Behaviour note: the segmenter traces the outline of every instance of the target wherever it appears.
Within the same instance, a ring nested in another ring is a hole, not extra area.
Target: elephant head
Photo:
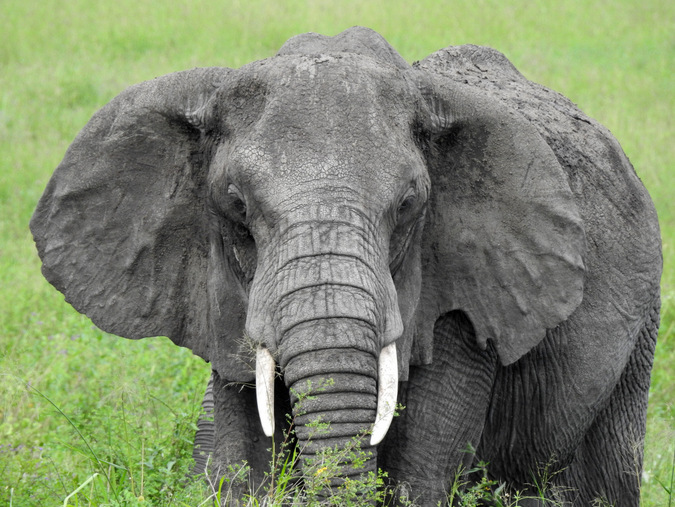
[[[566,177],[550,148],[531,125],[515,111],[476,90],[408,65],[378,34],[357,27],[332,38],[308,34],[289,40],[276,57],[249,64],[239,69],[207,68],[174,73],[127,89],[94,115],[72,144],[41,198],[31,223],[46,278],[65,294],[66,300],[104,330],[130,339],[162,335],[209,361],[220,377],[235,382],[256,381],[263,429],[269,436],[275,431],[270,388],[277,365],[294,396],[325,378],[334,382],[304,409],[331,423],[328,434],[313,438],[305,447],[308,455],[372,429],[371,447],[384,438],[393,410],[398,382],[407,380],[409,366],[433,362],[433,325],[440,315],[459,308],[470,318],[482,348],[491,340],[503,364],[515,362],[576,308],[583,294],[585,235]],[[310,438],[300,423],[298,439]]]

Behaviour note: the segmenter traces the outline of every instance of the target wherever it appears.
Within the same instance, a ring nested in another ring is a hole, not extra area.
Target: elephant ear
[[[224,68],[206,68],[170,74],[129,88],[96,113],[75,139],[51,179],[31,219],[31,228],[43,265],[43,274],[77,310],[87,315],[103,330],[129,338],[168,336],[179,345],[188,347],[209,361],[207,285],[209,257],[209,235],[205,208],[208,161],[205,155],[203,113],[211,97],[232,71]]]
[[[514,110],[483,92],[426,71],[418,80],[428,109],[425,114],[430,147],[428,155],[432,189],[424,232],[423,281],[418,317],[419,362],[429,362],[434,323],[439,316],[453,309],[462,309],[472,321],[479,344],[486,348],[488,338],[492,340],[503,365],[513,363],[543,339],[547,330],[556,326],[571,314],[583,298],[585,239],[584,227],[565,174],[552,151],[533,126]]]

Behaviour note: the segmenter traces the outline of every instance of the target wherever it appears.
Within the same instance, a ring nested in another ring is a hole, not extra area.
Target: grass
[[[331,35],[358,23],[378,30],[410,62],[446,45],[468,43],[489,45],[503,51],[526,76],[567,95],[586,112],[610,128],[624,148],[653,197],[659,213],[664,246],[663,313],[650,396],[643,487],[643,505],[667,505],[672,502],[675,437],[675,218],[672,202],[675,173],[672,114],[675,109],[675,4],[661,0],[601,2],[458,1],[280,1],[256,0],[227,2],[120,0],[116,2],[84,0],[28,2],[21,0],[4,0],[0,8],[0,217],[0,503],[16,505],[57,505],[90,478],[95,477],[68,501],[73,505],[129,504],[140,496],[157,504],[199,505],[205,492],[177,482],[187,464],[196,412],[209,369],[201,360],[161,338],[132,342],[104,334],[74,312],[40,275],[39,262],[26,224],[51,173],[77,132],[95,111],[128,85],[177,70],[210,65],[237,67],[252,60],[268,57],[290,36],[310,30]]]

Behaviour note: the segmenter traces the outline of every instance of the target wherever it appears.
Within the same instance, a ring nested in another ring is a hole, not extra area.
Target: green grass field
[[[333,35],[355,24],[375,28],[411,63],[442,47],[467,43],[489,45],[503,52],[525,76],[567,95],[587,113],[606,125],[617,137],[655,201],[660,216],[665,263],[662,284],[662,321],[651,392],[643,485],[643,505],[663,506],[672,503],[675,436],[675,223],[674,207],[675,153],[673,114],[675,110],[675,3],[662,0],[598,2],[552,2],[472,0],[448,1],[294,1],[116,0],[3,0],[0,4],[0,282],[0,505],[62,505],[65,498],[95,473],[99,474],[68,502],[72,505],[135,505],[139,496],[157,505],[198,505],[205,495],[198,485],[187,489],[181,482],[191,447],[194,426],[209,366],[163,338],[132,342],[103,333],[75,312],[40,275],[40,265],[28,228],[29,217],[50,176],[71,141],[95,111],[129,85],[167,73],[199,66],[240,66],[252,60],[269,57],[292,35],[309,31]]]

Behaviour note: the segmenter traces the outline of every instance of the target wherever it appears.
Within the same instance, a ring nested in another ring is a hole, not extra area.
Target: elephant
[[[305,461],[358,439],[368,456],[361,469],[346,462],[332,486],[379,467],[421,505],[443,504],[457,470],[469,471],[480,459],[490,477],[517,491],[532,492],[536,472],[546,466],[550,480],[549,496],[564,504],[589,505],[599,497],[617,505],[638,505],[648,390],[659,321],[662,257],[657,214],[648,194],[614,136],[563,96],[524,78],[501,52],[473,45],[443,48],[411,66],[376,31],[356,26],[333,37],[310,33],[293,37],[274,56],[236,69],[214,67],[175,72],[128,88],[97,112],[75,138],[50,180],[32,218],[31,227],[46,279],[65,295],[66,301],[105,331],[131,339],[163,335],[211,363],[212,379],[205,400],[214,417],[200,422],[197,441],[208,453],[211,474],[245,460],[257,482],[268,468],[272,436],[279,442],[292,414],[297,445]],[[310,431],[316,420],[326,424],[323,432]]]

